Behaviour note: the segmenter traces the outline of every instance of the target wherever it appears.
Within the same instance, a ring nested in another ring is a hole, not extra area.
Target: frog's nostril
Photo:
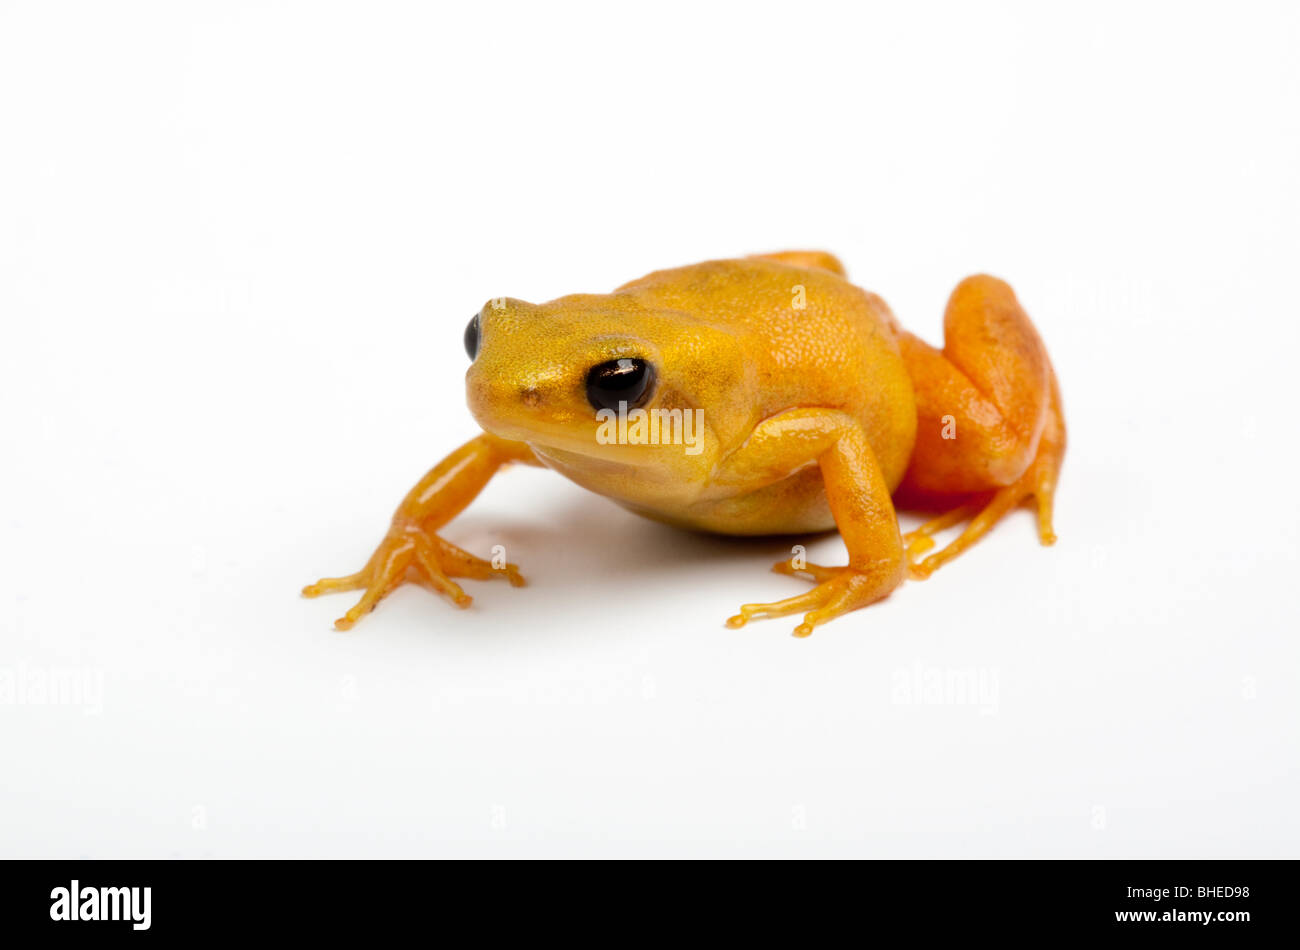
[[[537,388],[533,387],[528,387],[521,390],[520,397],[523,404],[529,407],[535,407],[540,403],[541,397]]]

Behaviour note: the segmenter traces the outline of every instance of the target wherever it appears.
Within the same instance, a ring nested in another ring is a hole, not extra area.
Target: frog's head
[[[656,468],[667,474],[684,471],[683,455],[698,465],[711,458],[752,401],[744,398],[748,368],[732,333],[677,311],[648,309],[628,295],[574,295],[537,306],[509,298],[494,298],[471,320],[465,331],[465,345],[472,362],[466,378],[468,406],[482,428],[500,437],[525,442],[554,459],[577,465],[633,466],[648,473]]]

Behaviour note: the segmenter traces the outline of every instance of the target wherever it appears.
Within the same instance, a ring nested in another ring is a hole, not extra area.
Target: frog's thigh
[[[1051,367],[1041,340],[1007,283],[984,275],[965,279],[952,293],[945,316],[945,343],[942,352],[905,332],[899,342],[916,394],[918,422],[916,445],[901,489],[908,494],[957,494],[990,491],[1014,483],[1033,463],[1048,415],[1051,386]]]
[[[887,596],[904,578],[903,548],[890,491],[860,423],[843,412],[820,409],[803,409],[784,412],[760,424],[745,445],[726,460],[714,479],[722,489],[755,490],[787,476],[808,464],[819,464],[830,508],[849,552],[849,564],[841,569],[808,565],[808,572],[821,582],[808,593],[774,603],[746,604],[728,625],[741,626],[753,617],[775,617],[807,610],[807,614],[795,634],[806,635],[817,625]]]

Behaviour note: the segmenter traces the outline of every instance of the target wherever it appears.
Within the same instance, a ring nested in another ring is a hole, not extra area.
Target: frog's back
[[[653,273],[621,287],[616,293],[633,295],[647,306],[678,310],[732,331],[741,342],[748,362],[759,368],[756,416],[760,421],[792,408],[824,407],[845,411],[861,421],[891,489],[901,480],[915,439],[916,415],[912,386],[899,349],[900,327],[884,301],[833,272],[817,267],[804,267],[763,259],[718,260]]]

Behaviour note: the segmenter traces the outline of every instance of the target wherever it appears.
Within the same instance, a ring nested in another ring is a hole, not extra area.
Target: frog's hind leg
[[[916,392],[918,411],[917,443],[897,497],[904,505],[911,499],[953,499],[956,507],[904,536],[911,575],[922,579],[973,545],[1008,512],[1029,498],[1037,501],[1040,542],[1054,543],[1052,515],[1054,491],[1065,446],[1065,428],[1056,378],[1040,338],[1007,284],[992,277],[976,276],[963,281],[952,294],[945,317],[945,344],[942,352],[905,333],[900,343]],[[923,557],[934,545],[934,534],[970,519],[959,537],[939,552]]]

